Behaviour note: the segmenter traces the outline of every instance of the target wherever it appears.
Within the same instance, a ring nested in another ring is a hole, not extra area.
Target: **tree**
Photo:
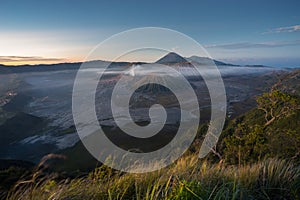
[[[270,125],[275,119],[279,119],[283,117],[287,117],[293,114],[294,114],[296,109],[300,109],[296,98],[288,94],[282,92],[278,90],[274,89],[269,93],[265,93],[257,98],[258,108],[259,109],[265,112],[265,121],[266,119],[265,126],[266,126]]]
[[[250,161],[260,160],[267,152],[267,138],[262,127],[258,125],[250,126],[244,123],[237,124],[233,134],[225,138],[224,141],[226,146],[225,151],[225,158],[228,162],[233,164],[238,163],[239,165],[244,164]]]

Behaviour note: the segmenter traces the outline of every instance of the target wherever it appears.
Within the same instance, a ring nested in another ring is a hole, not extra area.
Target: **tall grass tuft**
[[[13,187],[7,198],[8,199],[80,199],[109,199],[113,200],[132,199],[140,200],[173,199],[209,199],[211,200],[224,199],[300,199],[300,169],[292,163],[284,160],[274,159],[268,159],[252,165],[236,166],[230,166],[223,164],[213,164],[209,163],[204,160],[200,160],[195,156],[188,156],[178,160],[176,163],[164,169],[146,174],[131,174],[118,172],[104,166],[97,168],[87,176],[82,178],[68,179],[57,181],[52,176],[48,176],[41,179],[37,179],[32,182],[23,183],[21,187]]]

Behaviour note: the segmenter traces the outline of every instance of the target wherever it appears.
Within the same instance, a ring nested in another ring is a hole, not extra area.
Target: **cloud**
[[[267,42],[255,43],[247,42],[235,43],[223,44],[219,44],[207,45],[203,46],[206,48],[210,48],[229,49],[238,49],[257,48],[269,48],[280,47],[291,46],[295,46],[300,45],[300,40],[294,40],[292,41],[285,41]]]
[[[48,58],[36,56],[0,56],[0,61],[1,63],[16,62],[48,62],[60,62],[65,61],[65,59],[59,58]]]
[[[300,31],[300,25],[295,25],[293,26],[281,27],[273,29],[267,32],[264,33],[284,33],[289,32],[287,33],[296,32]]]

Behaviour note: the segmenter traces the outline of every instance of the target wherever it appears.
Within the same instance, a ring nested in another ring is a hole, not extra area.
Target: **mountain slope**
[[[228,63],[226,63],[219,61],[206,57],[193,56],[189,57],[183,57],[173,52],[170,52],[155,62],[156,63],[163,64],[167,64],[172,65],[179,64],[192,65],[189,63],[193,62],[197,63],[201,65],[211,65],[211,64],[227,66],[238,66]]]
[[[271,157],[278,157],[284,159],[289,159],[295,161],[296,163],[300,163],[300,99],[299,92],[300,74],[300,70],[297,70],[280,77],[278,82],[272,87],[271,91],[256,98],[257,100],[257,107],[230,121],[226,126],[221,136],[218,149],[227,163],[236,164],[242,164],[256,161]]]
[[[239,65],[235,65],[228,63],[226,63],[216,60],[206,57],[192,56],[187,58],[186,59],[191,62],[195,62],[201,64],[211,64],[213,61],[215,64],[216,65],[231,66],[237,66]]]
[[[164,64],[168,64],[183,63],[187,62],[187,60],[179,55],[173,52],[171,52],[169,53],[155,62],[155,63]]]

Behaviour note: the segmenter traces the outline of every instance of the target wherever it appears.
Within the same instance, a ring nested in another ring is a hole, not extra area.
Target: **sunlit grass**
[[[104,166],[97,168],[87,176],[81,178],[57,180],[53,175],[42,178],[37,178],[37,174],[33,175],[31,180],[19,182],[11,191],[7,199],[138,199],[145,199],[149,200],[158,199],[299,199],[300,181],[300,168],[287,161],[275,159],[269,159],[255,164],[242,166],[227,166],[223,164],[211,164],[205,161],[198,160],[197,156],[188,156],[178,160],[175,164],[159,171],[143,174],[131,174],[118,172]]]

